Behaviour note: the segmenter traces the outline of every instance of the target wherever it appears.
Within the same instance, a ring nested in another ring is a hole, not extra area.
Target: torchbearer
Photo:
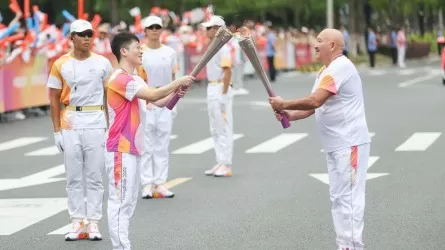
[[[207,93],[207,102],[210,125],[210,131],[214,141],[216,157],[216,165],[212,168],[204,173],[209,176],[222,177],[228,177],[232,176],[233,135],[233,127],[232,104],[233,96],[231,84],[231,69],[232,65],[230,48],[225,43],[222,47],[208,62],[206,66],[206,71],[208,80]],[[201,24],[207,29],[206,35],[212,41],[219,30],[225,30],[225,21],[219,16],[212,16],[209,21]],[[227,39],[230,40],[231,36]]]
[[[371,142],[366,119],[361,79],[354,64],[342,54],[344,43],[343,35],[340,31],[333,29],[325,29],[318,35],[315,47],[317,59],[324,64],[317,76],[312,90],[312,94],[304,98],[293,100],[284,100],[280,97],[270,97],[269,100],[273,109],[277,111],[284,111],[290,120],[304,119],[315,113],[317,127],[324,149],[327,154],[327,164],[329,177],[330,193],[332,205],[332,214],[336,236],[337,247],[342,250],[364,250],[362,236],[364,225],[365,191],[368,162]],[[282,116],[277,113],[277,119],[281,120]]]

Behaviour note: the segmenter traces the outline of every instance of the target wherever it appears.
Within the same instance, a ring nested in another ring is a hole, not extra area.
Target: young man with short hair
[[[166,105],[169,100],[173,96],[175,91],[179,91],[181,98],[186,92],[178,89],[182,87],[189,88],[195,78],[188,76],[184,76],[163,87],[155,88],[147,86],[143,79],[135,74],[136,68],[141,65],[142,57],[142,52],[139,40],[134,34],[124,32],[116,35],[111,44],[112,51],[119,63],[119,67],[109,77],[107,88],[107,101],[110,126],[106,139],[105,161],[109,179],[108,220],[111,241],[114,249],[132,249],[128,235],[129,221],[133,214],[137,203],[140,179],[140,156],[143,149],[144,116],[146,101],[152,102],[154,105],[162,107]]]

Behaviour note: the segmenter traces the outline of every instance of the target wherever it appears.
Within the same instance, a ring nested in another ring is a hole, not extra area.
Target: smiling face
[[[316,54],[316,59],[320,62],[326,65],[329,64],[335,55],[342,52],[344,47],[343,36],[341,32],[337,30],[331,29],[326,29],[319,33],[317,38],[317,42],[315,43],[314,47]]]
[[[142,58],[143,52],[139,42],[135,40],[131,40],[131,42],[126,43],[128,44],[123,45],[121,49],[120,48],[121,57],[125,58],[129,63],[133,65],[138,66],[142,64]]]
[[[73,44],[75,49],[83,52],[87,52],[90,50],[92,43],[92,38],[94,33],[93,30],[86,30],[82,32],[73,32],[71,35],[73,40]]]

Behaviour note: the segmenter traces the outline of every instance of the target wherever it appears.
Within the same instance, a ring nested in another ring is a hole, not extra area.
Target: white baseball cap
[[[208,22],[205,22],[201,24],[203,26],[207,28],[213,26],[224,26],[226,25],[225,22],[221,16],[212,16]]]
[[[88,30],[92,30],[93,32],[93,28],[91,24],[91,23],[85,20],[75,20],[75,21],[71,23],[70,28],[70,33],[74,32],[79,33]]]
[[[160,17],[156,16],[150,16],[146,18],[145,18],[143,22],[144,29],[145,28],[147,28],[153,25],[158,25],[162,27],[163,27],[162,20]]]

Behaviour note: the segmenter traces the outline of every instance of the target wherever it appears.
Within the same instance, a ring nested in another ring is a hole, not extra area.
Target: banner
[[[44,56],[34,56],[26,65],[19,57],[10,63],[5,65],[0,69],[1,73],[0,94],[0,111],[5,112],[40,106],[49,105],[49,98],[46,86],[48,71],[48,59]]]
[[[299,43],[295,45],[295,57],[296,67],[302,66],[303,65],[310,64],[311,62],[312,53],[311,52],[310,45],[306,43]]]
[[[281,70],[288,69],[287,60],[288,56],[287,47],[287,41],[283,39],[278,38],[277,40],[276,38],[276,48],[277,48],[274,59],[274,63],[275,67],[277,70]]]

